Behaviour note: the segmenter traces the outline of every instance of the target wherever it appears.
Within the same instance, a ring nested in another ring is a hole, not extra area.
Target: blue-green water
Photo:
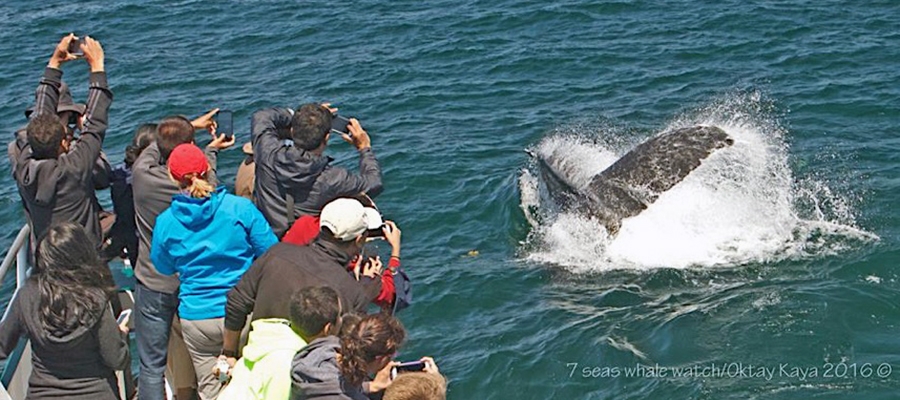
[[[797,399],[814,398],[892,399],[900,386],[900,287],[898,272],[900,221],[894,208],[900,188],[898,124],[900,120],[900,3],[888,1],[852,2],[572,1],[296,2],[37,2],[7,1],[0,5],[0,116],[9,135],[25,122],[23,114],[54,44],[65,33],[91,34],[103,43],[115,98],[105,150],[118,162],[135,126],[174,113],[197,115],[213,106],[234,109],[240,139],[246,140],[250,113],[261,107],[327,100],[363,121],[384,168],[386,189],[378,204],[403,229],[403,260],[415,282],[415,305],[401,315],[411,337],[400,358],[433,355],[449,379],[451,399]],[[525,149],[566,152],[586,173],[606,165],[630,145],[665,128],[691,122],[713,122],[737,138],[734,151],[717,155],[611,239],[587,217],[556,212],[546,204]],[[0,223],[6,229],[0,244],[6,248],[24,221],[13,180],[4,172],[0,182]],[[86,95],[86,66],[66,65],[66,78],[79,99]],[[242,154],[236,149],[222,154],[219,169],[230,182]],[[346,166],[356,164],[350,147],[336,141],[328,151]],[[636,364],[661,367],[626,376]]]

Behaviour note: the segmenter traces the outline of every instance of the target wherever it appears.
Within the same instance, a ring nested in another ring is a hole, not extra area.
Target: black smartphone
[[[67,52],[77,57],[83,57],[84,54],[81,48],[82,39],[76,37],[71,40],[68,47]]]
[[[349,131],[348,126],[350,123],[349,118],[339,115],[334,115],[332,119],[331,130],[340,134],[350,134]]]
[[[389,232],[391,230],[390,225],[384,224],[381,225],[381,226],[375,229],[373,229],[367,230],[367,237],[370,238],[383,238],[385,237],[385,233],[383,229],[383,228],[387,228]]]
[[[232,111],[228,110],[220,110],[216,116],[216,120],[217,126],[216,131],[217,135],[220,134],[225,134],[227,139],[234,136],[233,121],[233,115]]]
[[[391,375],[392,379],[401,373],[410,372],[419,372],[424,371],[426,365],[424,361],[414,361],[410,362],[405,362],[392,368],[391,371]]]

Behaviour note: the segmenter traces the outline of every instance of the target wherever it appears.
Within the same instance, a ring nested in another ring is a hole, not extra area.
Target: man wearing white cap
[[[364,207],[357,199],[339,198],[327,204],[321,212],[320,235],[308,246],[298,246],[288,243],[279,243],[270,248],[263,256],[257,259],[229,293],[226,308],[223,354],[233,362],[238,355],[238,337],[252,311],[252,320],[267,318],[290,318],[289,297],[298,289],[310,286],[328,286],[337,291],[341,298],[341,304],[347,305],[346,309],[364,313],[367,307],[380,293],[381,277],[362,275],[358,279],[347,273],[346,264],[359,253],[365,243],[368,230],[382,228],[383,222],[376,209]]]

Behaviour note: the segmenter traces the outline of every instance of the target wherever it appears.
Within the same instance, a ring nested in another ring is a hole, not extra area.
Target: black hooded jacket
[[[359,175],[353,174],[342,168],[330,166],[331,158],[295,147],[292,141],[279,136],[278,132],[289,127],[293,111],[285,108],[271,108],[257,111],[253,114],[251,124],[252,144],[256,163],[255,170],[254,201],[267,220],[278,237],[282,237],[289,227],[287,208],[287,194],[293,195],[295,219],[302,215],[318,215],[325,204],[338,197],[346,197],[366,193],[373,198],[383,191],[381,170],[373,151],[369,148],[360,151]]]
[[[43,235],[52,223],[62,221],[72,221],[84,227],[90,237],[94,238],[98,247],[102,236],[98,215],[100,208],[94,193],[94,166],[99,157],[108,122],[108,109],[113,99],[104,72],[95,72],[90,75],[90,86],[87,103],[84,129],[78,141],[73,141],[70,150],[54,159],[35,159],[27,142],[17,141],[18,151],[15,155],[14,175],[31,226],[33,243]],[[61,70],[47,67],[36,92],[36,113],[56,113],[62,74]]]
[[[79,399],[119,399],[115,370],[123,370],[129,361],[127,336],[119,330],[110,308],[105,308],[90,324],[79,326],[73,331],[62,334],[54,334],[45,329],[39,318],[40,310],[40,293],[36,279],[30,278],[13,299],[7,315],[0,324],[0,358],[7,358],[16,346],[20,337],[27,337],[31,342],[33,370],[29,380],[27,399],[54,398]]]

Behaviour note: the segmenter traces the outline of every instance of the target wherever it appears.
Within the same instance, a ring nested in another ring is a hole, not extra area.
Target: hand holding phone
[[[350,122],[349,118],[340,115],[334,114],[332,120],[331,131],[340,134],[344,134],[351,135],[349,129]]]
[[[405,362],[401,363],[395,366],[391,370],[391,380],[395,379],[398,374],[409,372],[420,372],[426,370],[426,362],[423,360],[417,360],[419,361]]]
[[[219,110],[216,116],[216,134],[224,134],[226,138],[230,138],[234,136],[233,119],[233,112],[230,110]]]
[[[119,328],[123,333],[128,333],[130,329],[129,327],[130,317],[132,315],[133,309],[124,309],[118,316],[116,321]]]
[[[126,324],[130,321],[130,317],[133,311],[132,309],[126,309],[121,312],[117,318],[117,324],[121,325]]]
[[[68,50],[67,48],[68,53],[74,56],[79,58],[84,56],[84,52],[81,48],[81,44],[84,43],[82,39],[77,37],[73,37],[69,43]]]
[[[217,359],[213,372],[221,383],[227,382],[230,378],[231,366],[226,359],[221,358]]]

